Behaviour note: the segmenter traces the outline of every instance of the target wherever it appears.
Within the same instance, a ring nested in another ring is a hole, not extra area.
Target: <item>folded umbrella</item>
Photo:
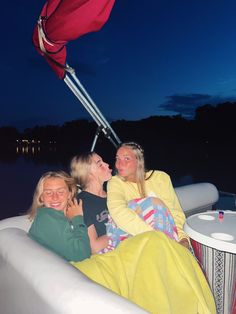
[[[66,45],[68,41],[74,40],[87,33],[100,30],[101,28],[109,18],[115,0],[48,0],[41,11],[37,26],[35,28],[33,34],[33,43],[39,53],[44,56],[59,78],[62,79],[65,77],[66,63]]]
[[[33,32],[33,43],[36,49],[46,60],[59,78],[64,80],[67,85],[94,119],[98,127],[91,150],[93,150],[100,132],[102,131],[107,138],[116,146],[121,142],[116,134],[95,104],[75,74],[74,69],[69,66],[66,61],[67,54],[66,45],[69,41],[74,40],[87,33],[98,31],[105,24],[109,17],[114,4],[115,0],[48,0],[43,7],[37,24]]]

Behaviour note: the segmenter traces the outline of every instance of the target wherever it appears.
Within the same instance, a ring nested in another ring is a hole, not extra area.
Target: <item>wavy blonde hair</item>
[[[85,190],[88,186],[89,182],[89,176],[91,169],[91,168],[93,161],[93,156],[97,153],[93,152],[87,152],[80,155],[74,156],[72,160],[70,165],[71,171],[71,176],[75,178],[81,190]]]
[[[38,208],[45,206],[41,199],[41,196],[43,192],[43,186],[46,179],[53,178],[59,178],[64,180],[68,188],[71,193],[71,198],[74,198],[77,192],[77,187],[75,179],[70,176],[70,175],[63,171],[51,171],[43,174],[39,180],[37,184],[34,192],[32,204],[29,210],[28,211],[29,219],[32,220],[35,216]]]
[[[118,151],[120,147],[126,147],[132,150],[136,158],[137,162],[137,167],[135,175],[135,179],[138,187],[139,192],[141,196],[142,197],[146,197],[145,182],[146,172],[144,155],[144,151],[142,147],[138,143],[134,142],[124,142],[118,147]],[[123,180],[125,179],[121,177]]]

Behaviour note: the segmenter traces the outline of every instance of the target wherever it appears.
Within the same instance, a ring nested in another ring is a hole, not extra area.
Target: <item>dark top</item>
[[[106,234],[106,227],[105,223],[109,222],[108,221],[108,213],[107,202],[107,198],[101,197],[93,194],[86,191],[81,191],[77,196],[77,200],[82,199],[83,202],[83,206],[84,220],[87,227],[94,225],[95,228],[98,236],[102,236],[102,235]]]
[[[45,208],[39,208],[29,231],[29,236],[44,246],[58,254],[64,258],[69,261],[81,261],[91,256],[90,242],[88,237],[87,228],[84,223],[83,216],[79,215],[70,220],[67,219],[62,211],[44,207]]]

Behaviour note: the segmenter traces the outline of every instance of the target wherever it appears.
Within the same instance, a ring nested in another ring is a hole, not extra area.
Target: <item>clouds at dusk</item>
[[[236,1],[230,0],[226,2],[222,0],[216,2],[201,0],[197,1],[189,0],[149,0],[148,5],[134,0],[124,1],[116,0],[110,18],[100,31],[85,35],[67,44],[67,63],[74,68],[78,77],[106,118],[136,120],[155,115],[173,115],[180,114],[187,118],[193,117],[197,107],[206,104],[214,104],[236,100]],[[3,14],[0,21],[3,47],[0,51],[1,64],[0,68],[1,104],[0,125],[13,125],[31,126],[28,121],[53,123],[57,121],[62,122],[82,118],[87,114],[62,81],[58,80],[46,61],[38,54],[32,44],[32,33],[45,0],[33,1],[22,0],[21,2],[15,0],[3,2]],[[11,13],[11,21],[6,13]]]
[[[215,105],[226,102],[234,102],[236,101],[236,97],[228,97],[216,96],[205,94],[184,94],[182,95],[178,94],[174,94],[176,95],[171,95],[166,97],[166,102],[165,102],[159,106],[163,110],[177,114],[181,114],[183,117],[188,118],[194,118],[195,112],[196,109],[200,106],[208,104],[209,105]]]

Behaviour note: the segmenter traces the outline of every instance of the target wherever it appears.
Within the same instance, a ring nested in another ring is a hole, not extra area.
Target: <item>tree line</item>
[[[216,106],[206,105],[196,108],[194,119],[190,120],[186,119],[180,115],[170,116],[151,116],[147,118],[136,121],[118,120],[111,122],[111,126],[122,141],[137,141],[148,149],[160,152],[160,147],[169,148],[170,152],[180,146],[194,150],[194,146],[202,146],[215,147],[218,145],[222,147],[228,147],[235,146],[234,136],[236,129],[236,103],[226,102]],[[84,149],[89,149],[93,141],[97,126],[95,122],[84,119],[67,122],[60,126],[56,125],[38,126],[27,128],[21,133],[14,126],[0,127],[0,141],[7,147],[14,145],[24,145],[28,144],[32,145],[49,146],[55,145],[59,148],[73,150],[80,147]],[[106,149],[108,140],[104,140],[102,132],[97,142],[98,147]],[[23,142],[26,138],[29,142]]]

